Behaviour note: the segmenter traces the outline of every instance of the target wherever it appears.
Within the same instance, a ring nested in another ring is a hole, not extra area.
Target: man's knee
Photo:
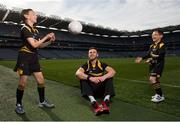
[[[90,86],[90,82],[86,80],[80,80],[81,87],[83,87]]]
[[[80,83],[87,84],[89,84],[91,82],[87,80],[80,80]]]
[[[44,85],[45,83],[44,78],[40,77],[38,78],[36,78],[38,85]]]
[[[38,84],[44,84],[45,80],[44,82],[44,78],[42,72],[37,72],[33,74],[35,75],[34,76]]]
[[[104,83],[105,87],[108,88],[114,88],[113,82],[113,78],[108,78],[110,79],[106,79]]]
[[[24,90],[26,85],[27,80],[27,76],[20,76],[19,84],[18,85],[18,89],[20,90]]]
[[[43,88],[41,87],[45,87],[45,82],[43,77],[36,77],[38,87]]]
[[[156,79],[156,77],[154,76],[150,76],[149,80],[151,85],[152,84],[153,84],[157,82]]]
[[[113,84],[113,78],[109,78],[105,80],[105,83],[108,83]]]

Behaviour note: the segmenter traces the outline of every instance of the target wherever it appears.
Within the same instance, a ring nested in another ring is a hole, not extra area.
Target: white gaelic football
[[[78,21],[73,21],[69,23],[68,28],[69,32],[76,35],[81,33],[81,32],[83,28],[82,24]]]

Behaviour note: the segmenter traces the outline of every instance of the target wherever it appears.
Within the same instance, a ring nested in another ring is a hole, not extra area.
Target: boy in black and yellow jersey
[[[163,41],[163,32],[162,32],[159,30],[154,30],[152,34],[152,39],[154,43],[150,46],[149,52],[143,57],[137,57],[136,62],[136,63],[140,63],[143,59],[147,59],[146,62],[147,63],[149,63],[149,71],[150,75],[149,80],[151,84],[155,90],[156,93],[153,97],[152,95],[151,101],[154,102],[160,102],[166,99],[162,93],[162,91],[160,85],[160,78],[162,74],[164,66],[166,50],[165,45]]]
[[[25,24],[21,29],[21,38],[23,42],[22,46],[20,47],[18,56],[17,63],[14,70],[15,71],[19,74],[20,78],[18,86],[16,93],[16,100],[17,98],[16,106],[16,110],[15,108],[16,113],[21,114],[25,113],[24,108],[23,110],[22,100],[25,87],[27,81],[27,77],[32,74],[33,74],[36,80],[38,85],[39,101],[39,107],[46,107],[51,108],[55,106],[45,100],[45,87],[44,78],[40,68],[40,65],[38,59],[38,55],[37,48],[42,48],[47,46],[52,43],[51,42],[55,41],[55,37],[54,33],[50,33],[45,36],[41,39],[40,39],[38,30],[34,27],[34,23],[35,24],[37,20],[37,16],[35,12],[31,9],[23,9],[21,13],[22,20],[23,20]]]
[[[94,109],[95,114],[98,115],[102,113],[109,113],[109,109],[110,97],[114,96],[115,94],[113,84],[113,78],[115,74],[115,70],[111,67],[106,64],[99,61],[98,58],[98,53],[96,48],[92,47],[91,49],[90,47],[88,54],[89,58],[88,62],[83,65],[77,70],[76,75],[80,80],[81,86],[81,91],[82,95],[89,98],[92,105]],[[103,105],[101,106],[99,105],[95,98],[96,97],[103,97],[104,99],[101,104]]]

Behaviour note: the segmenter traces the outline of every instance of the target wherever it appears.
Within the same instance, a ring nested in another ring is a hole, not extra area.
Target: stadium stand
[[[46,15],[38,11],[39,20],[38,18],[37,28],[41,31],[40,35],[42,36],[50,32],[54,32],[56,35],[56,42],[44,49],[39,49],[39,54],[40,58],[50,59],[69,58],[87,58],[87,51],[89,47],[97,47],[100,51],[102,58],[108,58],[129,57],[133,57],[137,56],[142,55],[146,52],[148,48],[151,43],[151,34],[153,29],[149,30],[139,31],[135,32],[119,31],[115,29],[108,28],[104,28],[101,26],[96,26],[93,24],[86,24],[82,21],[83,27],[83,32],[79,35],[72,35],[67,31],[68,25],[71,19],[62,19],[59,17],[53,15],[49,17],[45,16]],[[20,19],[20,10],[22,10],[18,8],[14,8],[11,10],[7,9],[5,5],[0,5],[0,59],[16,59],[17,57],[18,48],[21,46],[20,34],[20,30],[23,25]],[[164,38],[167,48],[168,55],[176,56],[180,56],[180,25],[175,26],[169,26],[160,29],[166,34]]]

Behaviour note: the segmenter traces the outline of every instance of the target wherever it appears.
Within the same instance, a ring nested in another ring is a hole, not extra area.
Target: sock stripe
[[[25,87],[21,85],[18,85],[18,90],[23,91],[24,91]]]
[[[158,82],[153,84],[152,83],[152,87],[155,89],[161,88],[160,87],[160,83]]]
[[[45,84],[38,84],[38,88],[44,88],[45,86]]]

